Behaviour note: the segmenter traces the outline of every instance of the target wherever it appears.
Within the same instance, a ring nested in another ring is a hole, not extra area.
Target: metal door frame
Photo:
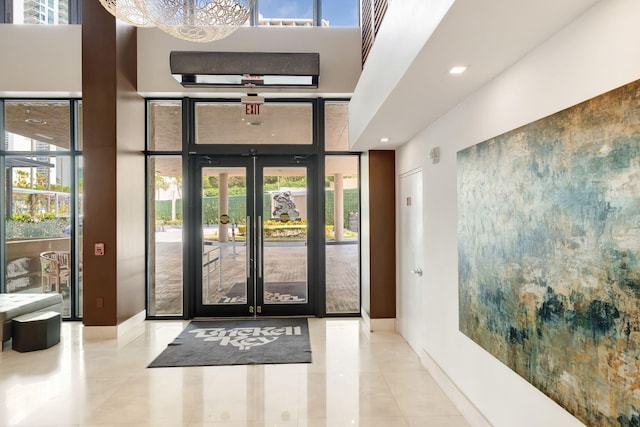
[[[319,221],[324,221],[324,215],[317,215],[319,205],[317,171],[317,156],[300,155],[226,156],[202,155],[190,155],[188,175],[190,184],[188,202],[184,207],[189,246],[186,250],[189,254],[188,259],[189,280],[185,281],[185,287],[190,289],[185,294],[190,295],[188,317],[267,316],[317,315],[316,297],[319,292],[319,280],[313,280],[319,276],[319,249],[322,242],[322,225]],[[247,248],[249,255],[247,262],[247,304],[222,304],[204,305],[202,295],[203,248],[202,223],[202,168],[217,167],[246,167],[247,187],[246,215],[251,220],[247,226]],[[263,269],[263,255],[262,223],[258,219],[262,212],[263,176],[264,167],[305,167],[307,171],[307,298],[307,303],[263,304],[262,300],[264,293],[264,284],[262,278],[256,276],[256,272]]]

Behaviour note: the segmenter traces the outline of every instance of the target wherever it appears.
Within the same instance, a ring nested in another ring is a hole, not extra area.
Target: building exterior
[[[14,9],[14,22],[28,24],[43,24],[52,25],[69,23],[69,5],[68,0],[27,0],[23,2],[15,2]]]

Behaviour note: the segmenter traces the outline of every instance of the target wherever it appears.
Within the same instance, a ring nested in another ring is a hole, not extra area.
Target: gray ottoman
[[[32,313],[13,318],[12,323],[12,348],[19,352],[26,352],[48,348],[60,343],[60,336],[61,318],[59,313],[51,311],[46,312]]]
[[[19,316],[30,313],[52,311],[62,313],[63,307],[63,300],[61,295],[56,293],[40,294],[0,293],[0,337],[2,342],[6,342],[10,340],[12,335],[12,319]]]

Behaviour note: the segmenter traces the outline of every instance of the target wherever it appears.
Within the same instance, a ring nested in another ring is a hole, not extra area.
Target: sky
[[[259,13],[266,18],[302,18],[311,19],[313,16],[313,0],[258,0],[259,6]],[[359,15],[358,8],[358,0],[322,0],[322,18],[329,21],[330,26],[358,26]]]

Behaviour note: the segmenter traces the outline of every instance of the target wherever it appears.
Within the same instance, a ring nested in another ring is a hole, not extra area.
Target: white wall
[[[172,37],[155,28],[138,29],[138,91],[143,94],[152,94],[166,96],[221,96],[220,93],[236,92],[246,94],[246,89],[231,91],[227,89],[185,89],[171,76],[169,64],[169,53],[174,50],[203,51],[279,52],[316,52],[320,54],[320,73],[318,89],[304,90],[314,96],[351,96],[360,75],[361,63],[360,28],[350,28],[302,27],[298,28],[250,27],[242,27],[227,38],[205,44],[189,42]],[[278,93],[294,94],[301,91],[298,89],[281,89]],[[269,89],[273,93],[277,90]]]
[[[525,1],[501,0],[404,0],[392,4],[387,11],[350,104],[350,147],[358,152],[368,149],[393,149],[410,140],[422,129],[444,114],[554,34],[598,1],[596,0],[547,0]],[[451,76],[448,72],[452,65],[468,65],[473,69],[462,78]],[[382,137],[389,138],[389,142],[380,143]]]
[[[223,96],[225,92],[218,89],[185,89],[171,76],[169,65],[169,53],[173,50],[251,51],[275,52],[320,52],[320,67],[319,88],[305,91],[302,96],[349,97],[353,92],[361,72],[360,37],[360,28],[325,28],[321,27],[277,28],[243,27],[226,39],[204,44],[189,42],[172,37],[154,28],[138,30],[138,91],[145,96],[167,96],[171,97],[192,96]],[[82,88],[81,63],[82,56],[81,25],[0,25],[0,97],[80,97]],[[298,89],[278,90],[286,96],[301,96]],[[246,93],[245,89],[235,93]]]
[[[636,0],[601,0],[595,6],[420,133],[397,151],[397,174],[420,167],[424,170],[425,246],[424,268],[425,272],[427,331],[423,341],[424,350],[495,427],[579,426],[583,424],[461,333],[458,328],[456,153],[460,150],[608,91],[640,78],[640,57],[638,53],[640,2]],[[428,159],[428,151],[434,146],[441,146],[441,162],[433,166]]]
[[[0,25],[0,96],[5,97],[36,96],[41,97],[74,97],[79,96],[82,88],[81,79],[81,27],[77,25],[62,25],[58,26],[36,25]]]
[[[352,149],[357,141],[401,80],[440,23],[455,0],[404,0],[397,6],[388,8],[365,64],[365,68],[350,104],[350,120],[349,124],[350,142]],[[420,90],[414,86],[413,90]]]

